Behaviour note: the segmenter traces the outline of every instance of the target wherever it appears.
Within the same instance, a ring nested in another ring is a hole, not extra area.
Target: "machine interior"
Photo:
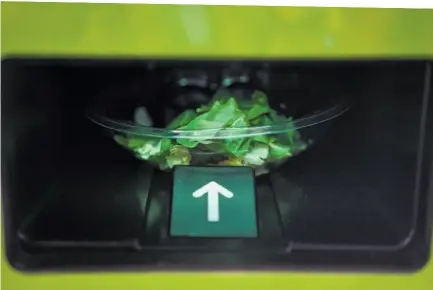
[[[14,267],[23,269],[60,268],[71,266],[152,266],[182,265],[186,263],[212,266],[269,264],[274,265],[311,265],[339,263],[344,266],[357,259],[360,264],[413,265],[414,259],[406,250],[427,239],[427,195],[432,166],[433,106],[429,85],[432,80],[430,64],[423,61],[320,61],[168,60],[52,60],[7,59],[2,62],[2,186],[8,259]],[[173,70],[185,70],[218,75],[224,70],[236,68],[257,76],[258,87],[267,91],[273,103],[285,102],[287,110],[296,109],[296,113],[314,111],[335,97],[350,99],[353,105],[348,112],[332,121],[315,146],[266,175],[256,178],[256,190],[260,236],[257,240],[227,239],[171,239],[167,233],[171,191],[171,173],[157,171],[119,147],[102,128],[89,121],[86,114],[97,96],[105,95],[129,112],[128,100],[138,100],[151,111],[156,125],[163,125],[162,113],[168,103],[176,101],[176,92],[168,91],[163,82]]]

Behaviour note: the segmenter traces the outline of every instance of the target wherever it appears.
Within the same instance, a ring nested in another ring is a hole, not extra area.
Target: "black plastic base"
[[[347,94],[356,101],[353,108],[338,120],[313,147],[267,175],[256,179],[260,238],[254,242],[241,239],[219,240],[172,240],[168,234],[171,176],[144,165],[115,143],[97,127],[84,118],[84,113],[88,99],[118,76],[139,75],[142,63],[94,62],[59,62],[7,60],[2,65],[2,187],[7,258],[12,266],[23,271],[151,270],[172,269],[199,270],[220,268],[227,269],[290,269],[411,271],[421,268],[428,260],[430,247],[432,214],[432,192],[433,104],[428,84],[432,81],[430,64],[421,61],[395,62],[268,62],[275,104],[285,99],[289,92],[293,98],[304,96],[311,102],[333,94]],[[165,61],[162,70],[171,64]],[[218,68],[218,62],[209,62]],[[302,107],[309,104],[304,99]]]
[[[138,251],[146,249],[177,251],[223,251],[283,252],[290,247],[290,239],[283,225],[288,222],[296,205],[302,197],[300,189],[286,181],[284,185],[292,194],[276,196],[272,188],[270,176],[263,176],[257,180],[257,199],[260,237],[256,239],[228,239],[212,238],[202,239],[170,238],[168,232],[170,211],[172,175],[154,170],[147,166],[143,166],[136,171],[121,170],[107,167],[92,176],[93,186],[89,187],[78,184],[78,180],[89,183],[85,176],[90,173],[80,169],[83,178],[73,181],[66,178],[61,187],[55,188],[26,220],[19,231],[19,236],[26,248],[37,250],[51,250],[56,249],[66,251],[73,249],[126,249]],[[74,184],[67,184],[68,180]]]

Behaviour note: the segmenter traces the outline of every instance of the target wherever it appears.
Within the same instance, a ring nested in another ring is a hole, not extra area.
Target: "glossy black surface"
[[[165,120],[160,113],[179,93],[161,84],[169,74],[167,68],[190,67],[212,71],[208,91],[226,64],[217,62],[176,63],[164,62],[153,72],[148,71],[145,62],[63,61],[7,60],[2,63],[2,186],[8,259],[14,267],[24,270],[103,268],[132,269],[187,266],[212,267],[273,267],[290,268],[410,270],[421,267],[428,257],[431,225],[432,166],[433,104],[428,86],[432,81],[430,64],[421,61],[391,62],[267,62],[244,63],[250,73],[257,76],[256,84],[267,91],[274,106],[284,103],[288,114],[303,115],[332,103],[334,99],[349,98],[354,101],[352,109],[333,123],[315,146],[268,175],[256,179],[260,239],[254,242],[242,240],[170,240],[167,235],[171,174],[156,171],[133,158],[127,151],[117,146],[104,131],[86,119],[86,111],[97,95],[109,98],[113,104],[124,106],[125,117],[136,104],[143,104],[151,108],[157,124],[164,124]],[[181,101],[171,103],[176,111],[183,106]],[[220,74],[237,79],[237,74],[224,72]]]

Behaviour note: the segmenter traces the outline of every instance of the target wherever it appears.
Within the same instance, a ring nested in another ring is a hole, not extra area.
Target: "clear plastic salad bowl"
[[[318,127],[325,127],[334,119],[348,110],[349,104],[345,102],[336,104],[297,119],[279,113],[269,105],[267,95],[260,91],[254,91],[250,98],[240,99],[227,95],[214,97],[208,104],[202,105],[194,109],[185,110],[176,117],[164,128],[159,128],[141,125],[133,122],[117,120],[109,117],[100,112],[93,112],[89,119],[110,131],[114,141],[133,154],[136,158],[148,162],[163,171],[169,171],[177,165],[216,166],[249,166],[254,168],[257,175],[263,174],[309,148],[318,136],[317,132],[323,131]]]

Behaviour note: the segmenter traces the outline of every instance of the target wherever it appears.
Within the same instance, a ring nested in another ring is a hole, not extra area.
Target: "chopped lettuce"
[[[252,145],[250,151],[246,153],[243,157],[244,160],[246,165],[257,166],[259,166],[265,163],[267,158],[269,155],[269,147],[266,143],[260,143],[256,142],[253,146]]]
[[[146,160],[163,155],[169,151],[172,145],[170,139],[164,139],[146,138],[141,136],[129,135],[124,136],[120,135],[115,135],[114,138],[116,142],[122,146],[127,148],[133,151],[136,157],[143,160]]]
[[[197,117],[197,113],[191,110],[186,110],[173,120],[170,123],[167,127],[167,129],[175,129],[186,125],[192,121],[193,119]]]
[[[243,159],[239,158],[231,158],[219,162],[217,165],[224,166],[243,166],[245,165],[243,161]]]
[[[189,165],[189,164],[191,160],[191,155],[188,149],[181,145],[175,145],[170,149],[170,153],[166,158],[166,162],[168,167],[171,168],[175,166],[176,165]]]
[[[157,163],[161,169],[168,169],[178,165],[196,164],[201,162],[194,160],[195,152],[205,152],[213,156],[218,156],[218,160],[211,161],[207,160],[205,165],[247,166],[260,167],[269,162],[290,157],[307,148],[307,144],[302,140],[299,131],[294,127],[293,119],[279,114],[270,107],[266,94],[260,91],[255,91],[249,99],[236,99],[232,96],[223,94],[216,95],[210,103],[193,110],[186,110],[168,124],[167,129],[187,130],[191,133],[190,137],[180,136],[176,139],[167,139],[146,137],[130,134],[114,136],[115,141],[122,146],[134,152],[137,158]],[[235,136],[222,139],[213,138],[222,130],[228,128],[245,128],[259,126],[268,126],[283,123],[287,124],[288,128],[286,132],[274,134],[266,132],[265,128],[262,134],[256,134],[250,137],[239,137]],[[211,136],[208,130],[204,136],[200,130],[213,129]]]

